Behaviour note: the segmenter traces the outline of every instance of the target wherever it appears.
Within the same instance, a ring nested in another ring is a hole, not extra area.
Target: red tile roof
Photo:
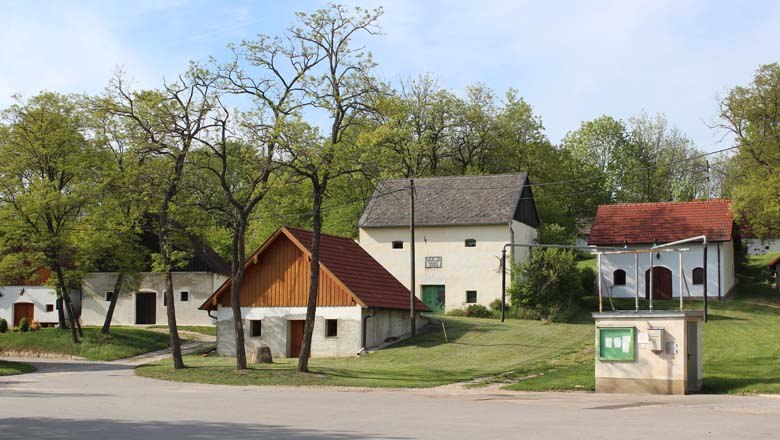
[[[768,266],[771,268],[772,268],[780,263],[780,256],[778,256],[770,262]]]
[[[409,310],[409,290],[382,266],[352,239],[325,234],[321,234],[320,240],[320,262],[329,270],[368,307],[404,310]],[[289,227],[284,228],[310,252],[311,251],[312,231]],[[415,308],[419,311],[431,311],[426,305],[417,298]]]
[[[665,243],[706,234],[708,241],[731,241],[734,231],[734,224],[730,200],[719,199],[717,200],[703,201],[602,205],[598,208],[588,241],[589,245],[622,245],[624,240],[631,244]]]

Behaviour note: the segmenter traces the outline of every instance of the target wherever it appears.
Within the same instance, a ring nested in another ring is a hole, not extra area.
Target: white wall
[[[358,305],[348,307],[317,307],[314,330],[312,338],[312,356],[323,357],[357,355],[361,348],[362,322],[362,310]],[[248,357],[259,345],[268,345],[274,357],[288,357],[290,353],[290,320],[306,320],[306,307],[241,307],[241,313],[244,320],[245,341]],[[231,308],[219,306],[216,312],[217,320],[217,351],[220,356],[235,356],[235,339],[233,317]],[[338,319],[337,337],[326,337],[325,327],[327,319]],[[262,333],[261,337],[250,337],[250,327],[249,320],[262,320]]]
[[[206,311],[197,309],[225,279],[223,275],[207,272],[173,272],[174,301],[178,325],[214,325],[214,320],[209,317]],[[132,292],[121,292],[113,316],[112,323],[116,325],[135,325],[135,300],[137,291],[154,292],[157,296],[156,318],[157,324],[167,324],[167,317],[162,294],[165,288],[164,276],[160,273],[145,272],[140,274],[141,280],[139,288]],[[82,304],[82,324],[87,325],[102,325],[110,302],[105,300],[105,292],[114,290],[117,273],[86,273],[82,282],[83,299]],[[189,291],[189,301],[182,302],[180,296],[181,291]]]
[[[635,254],[603,254],[602,261],[603,280],[606,286],[612,286],[613,278],[613,272],[618,269],[626,270],[626,286],[615,286],[612,291],[613,297],[634,297],[636,284],[635,267]],[[653,266],[660,266],[671,270],[672,276],[673,297],[679,297],[680,292],[679,261],[679,252],[660,252],[660,259],[656,257],[656,253],[648,254],[639,254],[639,274],[638,285],[640,298],[645,298],[645,273],[651,266],[649,259],[652,254]],[[683,254],[683,265],[684,273],[691,296],[698,297],[703,296],[703,285],[692,285],[692,270],[703,265],[703,248],[701,244],[689,243],[679,247],[691,249]],[[735,283],[733,246],[732,242],[720,242],[721,264],[721,295],[725,296]],[[708,290],[708,297],[718,297],[718,243],[708,243],[708,262],[707,266]],[[687,297],[688,293],[683,284],[683,295]],[[602,294],[606,295],[606,288]]]
[[[446,310],[466,307],[466,290],[477,290],[477,302],[486,306],[492,301],[501,297],[501,279],[500,260],[502,247],[511,240],[509,224],[499,225],[417,227],[415,232],[416,246],[416,295],[422,299],[421,285],[445,285]],[[404,227],[390,228],[360,228],[359,243],[362,247],[408,288],[410,281],[410,273],[409,229]],[[528,242],[536,237],[536,230],[515,221],[512,226],[516,242]],[[425,256],[442,256],[442,269],[425,268]],[[404,249],[392,249],[392,241],[404,241]],[[476,239],[476,247],[465,247],[465,239]],[[518,259],[527,254],[527,250],[521,250],[516,254]]]
[[[42,286],[5,286],[0,288],[0,318],[5,318],[10,328],[13,324],[14,303],[24,302],[34,304],[34,319],[40,323],[58,323],[58,313],[56,309],[56,292],[53,288]],[[52,305],[54,311],[50,312],[46,312],[46,304]],[[24,294],[20,295],[21,290],[24,289]]]
[[[742,241],[747,250],[747,255],[761,255],[772,252],[780,252],[780,238],[762,240],[757,238],[747,238]]]

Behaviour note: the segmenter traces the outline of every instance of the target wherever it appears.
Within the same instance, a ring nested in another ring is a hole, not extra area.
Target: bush
[[[26,317],[23,317],[19,322],[19,330],[22,332],[26,332],[29,330],[30,326],[30,325]]]
[[[465,313],[467,317],[482,318],[491,318],[493,315],[490,310],[486,307],[482,305],[478,304],[470,304],[466,310]]]
[[[585,267],[581,269],[580,268],[579,273],[583,292],[587,295],[593,294],[597,295],[596,280],[597,276],[595,271],[590,267]]]
[[[8,331],[8,325],[7,321],[4,318],[0,318],[0,334],[4,333]]]
[[[40,324],[37,320],[33,320],[30,326],[29,330],[32,331],[36,331],[41,329],[41,325]]]
[[[566,250],[549,248],[535,250],[529,259],[522,264],[512,269],[517,271],[509,290],[512,300],[512,306],[525,310],[519,314],[539,319],[558,321],[567,321],[574,315],[577,299],[582,296],[583,288],[583,280],[577,268],[574,253]]]
[[[489,306],[489,307],[491,310],[500,312],[502,307],[502,302],[500,299],[496,299],[490,303]]]
[[[459,317],[463,317],[467,316],[467,314],[466,310],[462,309],[452,309],[445,314],[448,316]]]

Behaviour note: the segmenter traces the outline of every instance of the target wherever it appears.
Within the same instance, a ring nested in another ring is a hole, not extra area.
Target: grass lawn
[[[46,328],[33,332],[8,332],[0,335],[0,348],[12,351],[20,351],[38,353],[54,353],[73,356],[80,356],[90,360],[115,360],[165,348],[169,346],[168,335],[146,330],[120,327],[112,328],[110,337],[101,335],[99,327],[83,327],[84,337],[79,344],[75,345],[71,342],[70,332],[54,328]]]
[[[734,301],[709,301],[709,322],[704,325],[703,338],[704,392],[715,393],[780,393],[780,343],[777,338],[780,327],[780,297],[767,283],[767,265],[777,254],[750,258],[740,274],[740,281]],[[515,390],[573,390],[587,380],[589,389],[593,389],[593,357],[583,360],[579,366],[558,370],[548,374],[519,382],[506,388]],[[675,301],[658,301],[653,304],[658,309],[676,309],[679,303]],[[633,300],[616,300],[616,307],[623,309],[633,308]],[[701,301],[692,304],[698,309],[702,308]],[[639,306],[646,309],[647,305],[643,299]]]
[[[235,372],[233,358],[190,356],[186,358],[187,370],[173,371],[168,361],[137,368],[137,374],[148,377],[178,381],[243,385],[327,385],[381,387],[428,387],[483,378],[480,383],[513,382],[507,389],[532,391],[555,390],[593,390],[595,385],[593,374],[594,327],[591,319],[583,312],[583,319],[573,324],[548,324],[536,321],[511,320],[502,325],[498,320],[448,317],[439,317],[430,332],[361,358],[313,358],[310,363],[313,374],[299,375],[294,372],[295,360],[278,358],[272,366],[254,366],[247,372]],[[704,325],[704,393],[780,393],[780,344],[776,335],[780,329],[780,297],[768,286],[766,265],[773,255],[750,259],[741,274],[736,299],[729,301],[710,301],[710,321]],[[654,301],[655,309],[676,309],[680,304],[676,301]],[[618,299],[614,303],[618,309],[633,309],[633,299]],[[445,323],[450,342],[445,342],[438,319]],[[701,302],[686,302],[686,308],[702,308]],[[594,260],[581,260],[580,265],[592,265]],[[640,300],[640,308],[647,309],[646,300]],[[592,297],[586,307],[594,308]]]
[[[16,362],[4,361],[0,360],[0,376],[12,375],[32,372],[34,369],[31,365],[23,363]]]
[[[177,326],[178,330],[199,333],[210,336],[216,336],[216,326]],[[168,325],[155,325],[148,328],[161,329],[168,329]]]
[[[188,356],[185,361],[189,368],[179,371],[172,370],[168,361],[140,367],[136,370],[137,374],[148,377],[181,381],[243,385],[328,385],[382,387],[428,387],[498,375],[504,378],[525,376],[541,369],[575,364],[594,337],[592,325],[570,324],[546,324],[541,322],[512,320],[502,324],[498,320],[448,317],[436,317],[445,323],[449,342],[445,342],[438,320],[427,333],[371,354],[357,358],[313,358],[310,362],[312,374],[300,375],[294,372],[296,359],[276,359],[272,366],[253,366],[248,372],[235,372],[233,358]]]

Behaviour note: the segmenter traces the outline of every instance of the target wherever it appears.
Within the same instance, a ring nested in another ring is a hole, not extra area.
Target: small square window
[[[54,310],[54,304],[47,304],[46,307],[46,312],[53,312]]]
[[[113,293],[113,291],[106,291],[105,294],[105,301],[109,302],[112,301]]]
[[[392,244],[392,248],[395,249],[403,249],[403,241],[393,241]]]
[[[336,319],[327,319],[326,322],[326,337],[337,337],[338,333],[338,320]]]
[[[261,337],[262,335],[262,321],[260,320],[250,320],[250,337]]]
[[[187,302],[189,299],[189,292],[187,291],[181,291],[180,294],[180,301],[183,302]]]
[[[473,303],[477,303],[477,291],[473,290],[470,290],[466,291],[466,303],[472,304]]]
[[[465,242],[465,247],[476,247],[476,240],[474,239],[466,239]]]

